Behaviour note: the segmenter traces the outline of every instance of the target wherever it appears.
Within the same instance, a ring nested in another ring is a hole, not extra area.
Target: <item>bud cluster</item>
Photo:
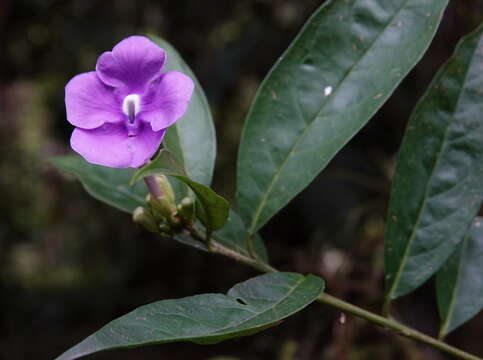
[[[166,176],[162,175],[154,175],[153,177],[160,191],[159,192],[161,195],[156,196],[151,193],[146,196],[147,207],[137,207],[133,213],[133,221],[147,229],[149,231],[160,234],[164,236],[171,237],[175,234],[180,232],[185,228],[191,228],[195,220],[195,208],[193,199],[189,197],[183,198],[177,205],[174,192]]]

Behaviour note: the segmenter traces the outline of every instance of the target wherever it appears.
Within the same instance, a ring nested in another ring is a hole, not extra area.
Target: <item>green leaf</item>
[[[153,35],[149,35],[150,39],[165,50],[167,53],[167,64],[164,70],[169,71],[174,70],[182,72],[190,76],[195,81],[195,89],[187,111],[184,116],[168,129],[163,142],[165,148],[172,152],[184,168],[187,176],[195,181],[205,185],[210,185],[213,172],[216,153],[216,143],[214,126],[210,108],[201,86],[191,70],[171,44]]]
[[[176,178],[188,186],[194,192],[197,197],[197,216],[206,228],[212,231],[220,229],[227,221],[229,213],[229,203],[222,197],[215,192],[209,187],[192,180],[180,172],[182,171],[173,156],[167,151],[163,149],[159,153],[152,161],[137,171],[132,177],[131,184],[135,183],[144,177],[156,174],[162,174]]]
[[[250,233],[255,233],[278,211],[311,182],[336,154],[366,123],[382,105],[426,50],[439,24],[448,0],[331,0],[322,5],[308,21],[300,33],[263,81],[246,120],[239,153],[237,177],[237,202],[243,220],[247,223]]]
[[[83,186],[88,193],[95,198],[125,212],[132,213],[136,207],[145,205],[145,197],[148,191],[145,185],[141,183],[130,187],[129,182],[135,171],[134,169],[122,169],[112,168],[90,164],[77,155],[69,155],[56,157],[50,160],[54,166],[74,176],[80,180]]]
[[[129,184],[133,185],[144,177],[156,174],[160,174],[173,173],[181,175],[186,175],[182,166],[178,163],[176,159],[171,152],[165,149],[161,149],[155,158],[145,165],[137,170],[132,177]]]
[[[483,192],[483,125],[481,118],[483,107],[481,92],[483,88],[483,51],[482,26],[477,31],[466,37],[458,46],[452,58],[438,73],[424,96],[415,109],[409,122],[397,162],[390,202],[385,240],[386,304],[391,300],[413,291],[438,270],[462,240],[479,208]]]
[[[58,168],[74,176],[79,180],[90,195],[99,200],[123,211],[132,213],[137,206],[145,206],[145,197],[149,191],[143,183],[137,183],[143,176],[155,174],[164,169],[167,172],[171,172],[179,166],[172,162],[173,158],[165,150],[164,155],[158,155],[153,162],[138,170],[132,169],[118,169],[89,164],[78,155],[61,156],[51,159],[52,163]],[[230,211],[226,225],[214,234],[214,238],[225,246],[244,255],[249,256],[245,246],[247,230],[237,213]],[[227,214],[226,201],[217,199],[218,208],[221,208],[221,213],[214,216],[215,228],[225,221]],[[202,250],[207,250],[206,246],[188,236],[176,236],[176,240]],[[267,254],[262,241],[256,234],[256,251],[261,260],[267,262]],[[178,189],[177,194],[178,199],[185,195]],[[171,178],[170,182],[175,185],[176,178]],[[130,187],[130,182],[135,184]]]
[[[197,197],[196,206],[197,204],[196,210],[197,216],[206,228],[212,231],[217,230],[224,226],[228,219],[229,211],[229,202],[219,195],[210,188],[202,184],[196,182],[184,176],[167,173],[165,175],[174,177],[180,180],[191,188]]]
[[[70,360],[101,351],[112,349],[128,348],[180,341],[188,341],[200,344],[210,344],[237,337],[250,335],[277,324],[282,320],[309,305],[320,295],[324,288],[323,279],[310,275],[306,276],[292,273],[272,273],[257,277],[236,285],[226,294],[205,294],[174,300],[165,300],[143,306],[113,321],[60,356],[56,360]]]
[[[442,338],[455,329],[470,319],[483,309],[483,218],[477,218],[472,225],[466,235],[463,241],[458,247],[456,251],[448,260],[438,273],[436,285],[438,307],[442,323],[440,331],[440,338]]]

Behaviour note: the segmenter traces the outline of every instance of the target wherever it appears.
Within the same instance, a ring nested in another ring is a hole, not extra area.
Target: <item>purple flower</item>
[[[194,82],[187,76],[177,71],[161,72],[166,60],[165,51],[143,36],[133,36],[125,39],[115,46],[112,51],[104,52],[97,60],[96,71],[80,74],[71,79],[66,86],[65,93],[67,120],[76,127],[71,135],[71,147],[90,163],[119,168],[140,167],[150,159],[160,146],[166,129],[185,113],[194,88]]]

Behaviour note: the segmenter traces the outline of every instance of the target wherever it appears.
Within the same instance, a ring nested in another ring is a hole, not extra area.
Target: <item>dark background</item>
[[[212,105],[217,128],[218,154],[214,185],[217,191],[232,198],[236,153],[244,115],[261,80],[310,15],[323,1],[303,0],[109,1],[0,0],[0,359],[52,359],[112,319],[148,302],[208,292],[222,292],[257,273],[221,257],[209,255],[173,242],[160,239],[133,225],[129,216],[90,198],[76,181],[54,170],[47,161],[52,155],[69,153],[68,141],[72,128],[65,119],[64,85],[74,74],[92,70],[98,55],[129,35],[153,32],[173,42],[197,75]],[[262,230],[273,264],[283,270],[318,273],[328,281],[328,292],[378,312],[383,294],[383,233],[390,181],[395,156],[410,112],[439,66],[450,56],[458,39],[483,20],[482,0],[452,0],[432,47],[384,107],[305,191]],[[450,359],[445,355],[351,317],[341,326],[339,312],[316,303],[279,326],[257,335],[212,346],[179,343],[95,355],[91,359],[276,359],[280,360],[339,359]],[[438,322],[431,283],[397,303],[397,314],[408,323],[435,336]],[[451,343],[483,356],[483,316],[479,316],[448,337]]]

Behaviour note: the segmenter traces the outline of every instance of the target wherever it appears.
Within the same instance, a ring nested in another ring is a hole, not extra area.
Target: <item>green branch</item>
[[[318,298],[319,302],[332,306],[338,309],[369,321],[385,328],[391,329],[397,333],[412,339],[425,343],[464,360],[482,360],[482,358],[475,356],[425,334],[424,334],[393,319],[384,317],[361,308],[325,293]]]
[[[426,344],[434,347],[440,350],[464,360],[483,360],[482,358],[476,356],[454,347],[437,339],[420,332],[397,321],[391,318],[384,317],[375,313],[366,310],[325,293],[318,298],[318,301],[336,308],[342,311],[364,319],[384,328],[390,329],[399,334],[409,338]],[[213,240],[212,241],[211,252],[226,256],[251,267],[263,272],[277,272],[278,270],[260,260],[248,257],[228,248]]]

